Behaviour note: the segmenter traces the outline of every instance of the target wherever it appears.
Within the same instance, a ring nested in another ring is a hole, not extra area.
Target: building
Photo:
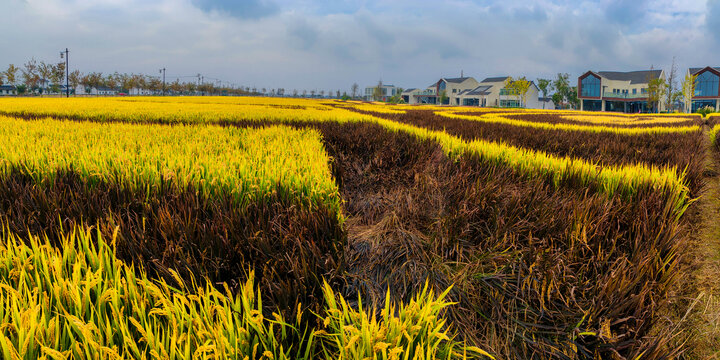
[[[699,108],[709,106],[713,108],[717,111],[720,110],[720,67],[708,67],[702,68],[692,68],[688,69],[688,73],[696,76],[695,83],[695,90],[691,104],[691,111],[695,113]]]
[[[525,103],[522,103],[522,99],[516,94],[509,91],[505,87],[508,76],[492,77],[483,80],[474,88],[461,92],[458,96],[460,101],[457,105],[469,106],[492,107],[506,107],[513,108],[522,107],[536,109],[541,109],[543,105],[539,99],[539,89],[534,82],[530,81],[530,86],[525,97]]]
[[[15,86],[7,85],[1,85],[0,88],[0,96],[11,95],[16,95],[16,90]]]
[[[608,111],[632,113],[649,112],[648,101],[648,88],[649,82],[664,75],[663,70],[646,70],[644,71],[618,72],[603,71],[599,72],[588,71],[578,78],[578,98],[580,102],[580,110],[591,111]]]
[[[458,78],[442,78],[424,89],[413,89],[413,91],[404,92],[402,96],[407,96],[407,103],[412,104],[432,104],[455,105],[460,105],[460,93],[471,90],[480,84],[472,77],[460,77]]]
[[[392,85],[381,85],[381,96],[379,101],[388,101],[392,97],[396,95],[398,90],[399,90],[396,86]],[[377,86],[371,87],[365,87],[365,95],[364,97],[366,101],[371,101],[375,100],[374,97],[374,92]]]

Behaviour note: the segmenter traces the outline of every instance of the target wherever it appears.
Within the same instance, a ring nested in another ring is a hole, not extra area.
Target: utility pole
[[[163,68],[158,72],[162,73],[163,77],[163,84],[162,95],[165,96],[165,74],[166,70],[167,69]]]
[[[60,51],[61,59],[64,57],[66,61],[66,97],[69,98],[69,51],[67,47],[64,52]]]

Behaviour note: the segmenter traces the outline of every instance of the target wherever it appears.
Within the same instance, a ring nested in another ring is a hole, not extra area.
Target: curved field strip
[[[180,126],[86,123],[48,119],[36,121],[26,121],[0,116],[0,171],[5,175],[18,168],[32,176],[37,183],[50,182],[59,170],[73,170],[92,183],[114,183],[133,190],[156,186],[163,182],[172,181],[182,188],[193,187],[208,196],[230,196],[241,204],[250,202],[268,193],[282,189],[307,202],[326,205],[340,214],[340,200],[328,166],[329,162],[318,133],[312,130],[295,130],[285,127],[273,127],[258,129],[227,128],[216,126]]]
[[[682,133],[696,131],[700,129],[699,125],[674,127],[655,126],[651,127],[635,128],[630,129],[606,126],[584,126],[559,123],[555,124],[513,119],[501,116],[496,116],[488,115],[480,117],[464,115],[460,115],[455,113],[441,112],[434,112],[438,115],[451,118],[466,120],[505,124],[509,125],[530,127],[539,129],[564,131],[601,132],[606,132],[624,135],[637,135],[647,133]]]

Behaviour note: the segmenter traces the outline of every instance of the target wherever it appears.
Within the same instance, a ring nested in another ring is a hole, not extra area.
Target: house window
[[[632,90],[632,94],[635,95],[637,94],[637,89],[635,88],[633,89]]]
[[[516,90],[512,90],[504,88],[501,88],[500,91],[500,95],[517,95],[517,91]]]
[[[600,79],[592,75],[590,75],[581,80],[581,96],[588,97],[600,97]]]
[[[647,94],[647,88],[641,88],[641,94]]]
[[[457,89],[452,89],[452,93],[457,93]]]
[[[519,102],[516,100],[500,100],[500,107],[505,107],[514,108],[519,107]]]
[[[709,71],[707,71],[697,76],[696,83],[695,96],[718,96],[718,86],[720,83],[720,77]]]

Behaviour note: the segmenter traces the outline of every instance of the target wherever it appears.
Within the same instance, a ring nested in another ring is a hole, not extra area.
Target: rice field
[[[6,359],[149,358],[172,359],[521,359],[674,358],[693,351],[682,315],[691,308],[694,229],[701,223],[695,205],[707,178],[707,147],[717,144],[715,120],[686,115],[596,115],[582,112],[402,106],[354,102],[269,98],[175,97],[71,98],[0,98],[0,351]]]

